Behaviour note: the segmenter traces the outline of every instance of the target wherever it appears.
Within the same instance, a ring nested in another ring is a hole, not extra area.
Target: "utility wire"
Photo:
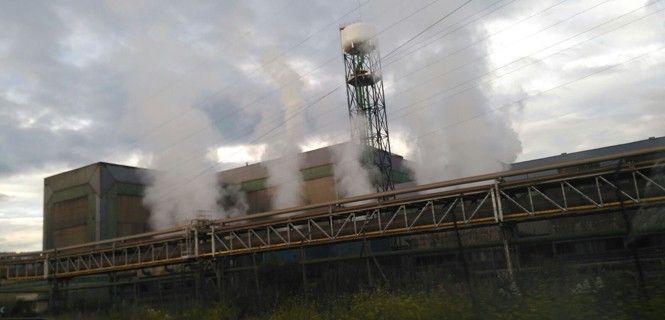
[[[320,101],[331,95],[340,88],[337,87],[322,96],[317,99],[306,105],[298,112],[296,112],[289,117],[285,118],[283,122],[273,127],[267,131],[263,134],[250,141],[250,144],[254,144],[266,137],[278,129],[287,122],[297,116],[301,112],[311,107]],[[171,191],[174,191],[180,188],[184,185],[188,184],[195,180],[201,176],[208,173],[209,170],[214,170],[217,165],[211,165],[213,166],[208,166],[203,170],[199,172],[186,181],[183,185],[177,185],[165,191],[159,193],[166,193],[167,196],[171,194]],[[161,199],[157,201],[161,201],[165,199]]]
[[[448,35],[460,30],[469,25],[476,22],[500,10],[517,1],[518,0],[511,0],[504,3],[497,7],[492,9],[485,13],[481,15],[481,11],[482,12],[489,9],[497,4],[502,2],[504,0],[498,0],[476,13],[465,17],[459,21],[467,21],[460,25],[455,29],[449,30],[449,28],[445,28],[431,35],[431,36],[416,43],[414,46],[420,45],[424,43],[425,45],[418,47],[411,51],[410,51],[405,54],[396,56],[395,60],[400,60],[404,57],[408,56],[416,52],[420,51],[420,49],[428,46],[434,43]],[[471,19],[468,18],[479,15],[478,17]],[[391,64],[396,61],[393,61],[388,64]],[[449,27],[455,26],[454,24]],[[440,34],[446,32],[442,35]]]
[[[443,21],[463,8],[469,4],[473,0],[468,0],[456,8],[435,21],[419,32],[404,42],[399,45],[391,51],[385,55],[386,59],[390,57],[391,55],[404,46],[420,36],[435,26]]]
[[[525,56],[496,68],[482,75],[475,78],[469,79],[448,89],[444,90],[435,95],[443,93],[449,92],[453,89],[477,80],[484,78],[493,74],[497,71],[517,62],[523,60],[528,59],[529,63],[521,65],[517,68],[510,71],[494,77],[490,81],[495,81],[507,75],[537,63],[542,62],[546,59],[587,42],[594,40],[600,37],[657,14],[665,10],[665,8],[657,10],[646,15],[629,21],[606,31],[554,52],[542,58],[537,59],[533,59],[532,55],[538,54],[545,51],[550,48],[565,42],[582,34],[598,28],[609,23],[617,20],[644,8],[644,6],[606,21],[549,46],[534,53],[530,56]],[[418,108],[408,108],[422,101],[418,101],[388,113],[388,116],[397,116],[396,113],[403,110],[403,118],[414,115],[416,110],[429,106],[430,105],[424,105]],[[478,87],[471,85],[460,91],[456,92],[451,95],[445,96],[444,99],[448,99]],[[402,90],[395,95],[398,96],[404,93]],[[423,81],[428,82],[429,80]]]
[[[434,0],[408,14],[384,28],[374,35],[373,38],[379,36],[379,35],[388,31],[394,27],[410,18],[430,6],[441,0]],[[220,121],[214,121],[214,122],[190,133],[171,143],[165,147],[160,149],[157,153],[163,153],[177,145],[210,128]],[[262,100],[268,97],[274,93],[290,85],[284,85],[276,88],[267,93],[256,98],[249,103],[245,104],[239,108],[236,108],[231,115],[241,111],[247,107],[249,107]],[[338,58],[337,53],[305,74],[299,76],[292,81],[297,81],[313,73]],[[188,162],[196,158],[192,157],[184,162]],[[339,89],[342,85],[338,85],[335,89]],[[175,164],[172,167],[179,165]]]
[[[323,31],[331,25],[357,10],[371,1],[372,0],[368,0],[360,4],[357,7],[346,13],[329,24],[315,32],[311,34],[304,40],[282,52],[269,61],[268,64],[272,63],[288,52],[309,40],[315,35]],[[209,101],[227,89],[228,89],[239,82],[234,82],[233,84],[224,87],[205,97],[202,101],[183,110],[161,124],[157,127],[162,127],[166,124],[180,118],[181,115],[191,110],[196,106],[201,105]],[[259,97],[228,114],[223,115],[223,117],[231,116],[239,112],[245,107],[250,106],[268,97],[286,86],[280,86]],[[430,6],[440,1],[441,0],[435,0],[412,12],[408,15],[398,20],[381,31],[384,32],[413,16]],[[318,65],[312,70],[306,74],[299,77],[295,80],[299,80],[330,63],[338,56],[335,55]],[[210,127],[210,126],[189,134],[184,139],[180,139],[176,144],[201,132]],[[253,70],[252,75],[258,72],[259,68],[258,67]],[[175,145],[170,143],[166,150]],[[381,15],[385,14],[384,11]]]
[[[407,75],[411,75],[423,70],[433,65],[443,61],[447,58],[464,51],[490,39],[498,34],[510,29],[525,21],[529,20],[534,17],[543,13],[561,4],[567,0],[557,2],[553,5],[546,8],[525,18],[519,20],[506,27],[472,43],[460,48],[454,50],[420,67],[409,72]],[[574,14],[556,22],[531,34],[521,38],[516,41],[522,41],[570,20],[595,8],[613,0],[605,0],[597,4],[584,10],[579,11]],[[411,54],[420,51],[418,50],[413,50],[407,54]],[[387,63],[389,65],[399,60],[399,59]],[[427,46],[423,46],[422,48]]]
[[[440,0],[435,0],[418,9],[406,16],[393,23],[376,34],[372,37],[376,37],[380,34],[386,31],[409,18]],[[320,99],[316,100],[315,103],[321,100],[340,88],[341,86],[339,85],[325,95]],[[190,182],[197,178],[202,174],[206,172],[211,169],[214,169],[214,167],[210,168],[210,167],[198,174],[192,179],[188,180]],[[203,129],[188,135],[186,138],[188,138],[192,136],[198,132],[201,132],[211,126],[207,126],[207,127]],[[310,107],[315,104],[311,104],[296,113],[299,113]],[[279,125],[269,131],[272,132],[277,129],[282,125]],[[195,156],[186,161],[187,162],[197,157]],[[320,65],[321,68],[324,65]],[[441,21],[444,19],[440,19]]]
[[[195,107],[203,105],[227,90],[228,90],[243,82],[241,81],[234,81],[229,84],[207,95],[200,101],[182,109],[171,117],[150,128],[144,132],[138,135],[139,136],[144,138],[149,136],[159,129],[163,128],[176,120],[181,119],[183,115],[195,109]],[[281,51],[276,55],[267,61],[264,65],[270,65],[274,63],[289,52],[299,47],[311,39],[316,35],[322,32],[328,28],[368,3],[373,0],[368,0],[358,4],[358,5],[316,31],[311,33],[306,37],[300,41],[284,50]],[[261,69],[261,65],[255,65],[255,67],[246,78],[249,78],[259,73]],[[271,95],[271,94],[277,90],[273,90],[257,99],[252,101],[250,104],[258,101]],[[236,109],[232,112],[222,116],[227,117],[233,115],[241,110],[242,108]],[[192,72],[206,63],[202,62],[190,71]],[[250,31],[246,31],[242,36],[247,36]],[[138,143],[134,143],[133,147],[138,147]],[[294,2],[296,0],[292,0],[290,3]],[[274,16],[280,16],[279,13]],[[325,64],[330,63],[327,60]],[[155,94],[152,98],[158,95]],[[147,101],[151,99],[146,99]]]
[[[171,81],[165,85],[160,89],[156,90],[153,94],[149,95],[142,103],[145,103],[153,99],[170,88],[177,83],[183,81],[187,77],[206,64],[206,62],[204,61],[197,64],[193,67],[187,71],[181,76]],[[176,119],[180,118],[181,115],[185,113],[187,109],[185,109],[167,120],[160,123],[138,134],[138,136],[145,137],[151,135],[155,131],[172,121]],[[281,8],[275,16],[276,17],[281,16],[281,13],[291,6],[295,0],[290,0],[286,5]],[[224,3],[223,1],[219,1],[214,7],[210,9],[211,11],[215,9]],[[246,30],[248,31],[243,32],[241,36],[247,36],[251,30]],[[234,46],[237,43],[233,42]]]
[[[319,99],[313,103],[309,104],[304,108],[300,110],[296,112],[299,113],[309,108],[322,99]],[[269,133],[273,132],[278,129],[279,129],[280,126],[288,121],[288,119],[281,124],[273,128],[269,131]],[[328,96],[338,89],[339,89],[340,85],[330,92],[323,97],[321,98],[324,98]],[[259,139],[266,136],[268,134],[263,134]],[[259,140],[256,139],[250,143],[254,143]],[[202,173],[195,176],[197,177],[201,175]],[[215,169],[213,168],[208,168],[211,169]],[[296,115],[294,113],[294,115],[292,117]],[[203,171],[207,171],[207,169]],[[618,18],[619,17],[615,18],[618,19]],[[400,108],[403,109],[405,108]]]
[[[661,47],[639,55],[635,56],[624,61],[604,68],[599,69],[582,76],[569,81],[564,82],[549,88],[527,96],[502,105],[497,107],[488,109],[477,113],[469,117],[456,121],[448,123],[442,126],[413,137],[414,140],[422,139],[424,137],[431,135],[440,131],[444,131],[449,129],[474,120],[488,115],[514,105],[524,104],[527,101],[534,98],[539,97],[545,94],[570,85],[618,68],[627,64],[646,57],[665,48],[665,46],[661,46]],[[560,118],[576,112],[575,111],[560,115],[554,118]]]
[[[599,37],[612,32],[656,14],[664,10],[664,8],[641,17],[627,22],[614,28],[579,42],[569,47],[557,51],[543,58],[535,60],[530,60],[530,64],[522,65],[518,68],[494,78],[493,81],[518,70],[546,59],[564,51],[580,45],[583,43],[593,40]],[[597,25],[581,33],[579,33],[560,42],[564,42],[581,34],[597,28],[608,23],[619,19],[642,8],[637,9],[621,15],[603,23]],[[450,98],[453,96],[457,95],[476,87],[472,86],[444,98]],[[485,75],[489,75],[500,69],[504,68],[509,64],[496,68]],[[415,110],[406,110],[405,114],[413,115]],[[523,57],[510,63],[511,64],[529,57]],[[466,82],[454,87],[457,87],[470,81],[464,81]],[[546,50],[548,48],[538,51],[539,53]],[[477,78],[469,80],[476,80]],[[400,108],[403,110],[407,108]],[[484,76],[478,77],[483,78]],[[554,45],[548,47],[553,47]],[[393,115],[392,113],[388,115]]]
[[[491,80],[493,81],[542,61],[555,55],[592,40],[625,27],[629,25],[647,18],[660,12],[665,9],[661,9],[641,17],[629,21],[618,26],[559,50],[552,53],[542,58],[534,59],[534,55],[539,54],[588,32],[600,28],[600,27],[643,9],[651,4],[648,4],[639,8],[612,18],[576,34],[537,50],[528,55],[523,56],[517,59],[488,71],[487,73],[478,76],[464,81],[447,89],[441,91],[437,91],[434,95],[418,101],[414,103],[397,109],[393,109],[387,114],[392,117],[396,112],[407,109],[411,106],[427,100],[434,96],[449,92],[453,89],[460,87],[465,84],[467,84],[494,74],[498,71],[523,60],[529,61],[510,71],[494,77]],[[405,90],[397,91],[394,97],[399,96],[417,87],[421,84],[430,82],[451,72],[447,71],[441,74],[438,74],[421,82],[413,87]],[[448,98],[458,95],[476,87],[473,86],[445,97]],[[472,61],[455,68],[455,70],[475,62]],[[402,76],[395,81],[403,80],[407,76]],[[489,56],[488,54],[479,59]],[[544,28],[538,32],[544,31]]]
[[[643,58],[665,48],[665,46],[661,46],[661,47],[639,55],[617,64],[602,68],[578,78],[565,82],[544,90],[539,91],[539,92],[503,105],[499,107],[490,109],[485,112],[481,112],[467,118],[447,124],[443,126],[427,132],[417,137],[420,138],[465,123],[513,105],[523,104],[527,100],[540,96],[555,90],[586,79],[611,70],[616,69],[629,63]]]
[[[577,37],[583,34],[620,19],[651,5],[651,3],[641,7],[610,19],[602,23],[582,31],[530,54],[496,68],[480,76],[467,80],[452,87],[429,96],[414,102],[406,106],[393,110],[392,115],[397,111],[402,110],[429,100],[443,93],[449,92],[454,89],[473,81],[480,79],[517,62],[532,58],[527,63],[496,78],[500,78],[521,69],[534,64],[568,49],[564,48],[540,59],[533,59],[534,55],[541,53]],[[665,8],[653,12],[649,14],[633,20],[582,41],[572,46],[575,46],[595,39],[603,35],[610,33],[633,23],[640,21],[665,10]],[[450,73],[451,72],[446,72],[424,81],[428,82]],[[448,98],[457,95],[467,90],[463,90],[450,96],[445,97]],[[413,87],[401,92],[402,93],[412,90]]]

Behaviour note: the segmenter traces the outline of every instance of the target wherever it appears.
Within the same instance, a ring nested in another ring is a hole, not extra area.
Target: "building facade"
[[[44,183],[44,203],[43,248],[47,249],[69,246],[89,242],[141,233],[148,231],[148,223],[149,211],[142,205],[143,189],[143,177],[148,171],[144,169],[101,162],[93,164],[45,178]]]
[[[43,248],[48,249],[73,245],[142,233],[150,231],[149,220],[150,210],[142,204],[144,189],[150,170],[142,168],[99,162],[49,177],[44,180],[44,203]],[[335,200],[344,196],[337,191],[333,168],[333,153],[344,145],[336,145],[298,154],[303,180],[302,204],[312,204]],[[244,212],[250,214],[272,210],[271,201],[275,188],[267,186],[268,171],[265,163],[257,163],[223,171],[217,174],[220,187],[230,190],[237,196],[244,197]],[[393,155],[395,181],[405,183],[409,182],[409,174],[402,157],[397,155]],[[227,192],[222,192],[219,203],[221,207],[225,205],[224,196]]]

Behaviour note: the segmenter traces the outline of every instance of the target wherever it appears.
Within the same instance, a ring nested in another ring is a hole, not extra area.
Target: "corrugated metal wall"
[[[116,237],[139,233],[148,231],[148,222],[149,211],[142,205],[143,187],[142,182],[146,169],[135,168],[104,163],[96,163],[91,165],[46,178],[44,184],[45,194],[44,209],[43,244],[44,249],[67,246]]]
[[[149,231],[149,211],[142,203],[145,176],[149,170],[100,162],[46,178],[44,184],[44,207],[43,248],[47,249],[135,234]],[[310,204],[331,201],[338,198],[335,186],[333,167],[331,163],[331,152],[328,147],[301,154],[304,164],[301,172],[305,181],[302,204]],[[261,163],[219,172],[220,182],[238,186],[246,195],[249,214],[272,210],[271,201],[274,190],[266,186],[267,169]],[[409,179],[408,174],[403,166],[401,157],[395,156],[395,181],[399,183]]]

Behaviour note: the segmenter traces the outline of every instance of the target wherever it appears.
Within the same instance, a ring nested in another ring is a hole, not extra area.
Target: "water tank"
[[[376,41],[374,28],[368,24],[364,23],[354,23],[340,28],[342,48],[344,52],[354,55],[357,54],[366,53],[374,49]]]

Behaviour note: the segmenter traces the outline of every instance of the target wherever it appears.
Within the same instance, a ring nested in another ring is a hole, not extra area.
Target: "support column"
[[[462,242],[461,236],[458,227],[456,214],[454,209],[451,211],[454,229],[456,237],[458,248],[458,258],[463,267],[464,275],[465,280],[468,292],[473,305],[476,305],[476,301],[475,296],[471,282],[469,268],[465,256],[464,248]],[[461,203],[462,207],[464,205],[463,200]]]
[[[198,301],[201,297],[201,292],[200,294],[201,286],[201,281],[203,269],[201,266],[201,262],[197,261],[194,265],[193,275],[194,285],[195,295],[195,299]]]
[[[157,283],[158,290],[159,304],[162,305],[164,304],[163,291],[163,284],[162,280],[159,279],[156,281]]]
[[[368,253],[367,244],[367,239],[363,237],[363,243],[361,253],[361,257],[365,257],[364,261],[365,261],[366,268],[367,274],[368,284],[369,288],[374,286],[373,276],[372,275],[370,263],[370,257]]]
[[[133,303],[134,305],[138,305],[139,295],[138,281],[137,283],[138,277],[137,277],[133,279],[133,285],[132,283],[133,291]]]
[[[306,258],[304,249],[301,245],[300,250],[300,257],[302,277],[303,293],[306,302],[308,299],[308,289],[307,278],[305,260]]]
[[[57,311],[58,303],[59,290],[58,285],[58,280],[57,278],[53,278],[48,281],[49,287],[49,312],[53,312]]]
[[[109,293],[111,304],[113,305],[117,304],[117,293],[116,278],[116,274],[114,273],[109,273],[108,277],[110,284],[109,289]]]
[[[260,304],[261,298],[261,293],[259,279],[258,270],[258,266],[256,260],[256,253],[252,253],[253,268],[254,274],[255,286],[256,288],[257,300]]]
[[[510,281],[514,283],[514,275],[513,266],[510,248],[510,240],[512,233],[512,226],[502,222],[499,226],[504,250],[504,254],[506,265],[507,274]]]
[[[222,257],[215,261],[215,272],[217,288],[219,301],[223,301],[224,295],[224,258]]]
[[[623,195],[618,186],[620,185],[619,177],[619,173],[624,162],[624,160],[618,162],[614,177],[614,189],[616,193],[616,197],[619,203],[621,215],[625,225],[626,229],[624,237],[624,245],[631,253],[638,277],[638,284],[643,297],[649,298],[645,287],[645,282],[642,264],[636,248],[630,240],[630,235],[632,231],[632,220],[625,208]]]

